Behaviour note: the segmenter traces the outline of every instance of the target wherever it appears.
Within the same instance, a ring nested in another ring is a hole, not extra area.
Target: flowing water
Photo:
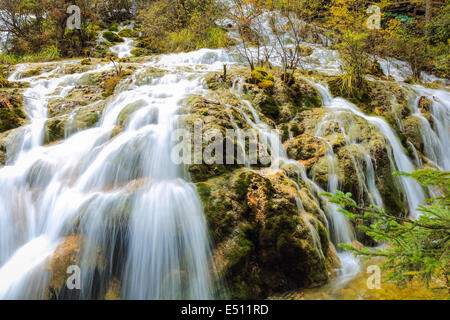
[[[357,107],[348,101],[339,97],[333,98],[327,87],[317,83],[315,86],[322,96],[323,101],[326,101],[325,107],[332,109],[334,112],[339,111],[343,111],[351,113],[364,119],[368,122],[376,126],[389,143],[391,150],[388,149],[391,162],[399,171],[408,173],[412,172],[415,168],[411,160],[409,159],[402,146],[399,139],[385,120],[379,117],[371,116],[366,115]],[[410,215],[413,217],[417,217],[418,213],[416,209],[424,201],[425,197],[422,189],[418,183],[409,177],[401,177],[400,180],[406,197]],[[376,194],[375,189],[371,192]],[[373,183],[369,181],[369,185]]]
[[[8,148],[7,165],[0,169],[0,299],[18,298],[25,299],[45,298],[48,279],[46,268],[57,247],[76,230],[84,239],[79,261],[82,268],[82,298],[95,298],[98,291],[118,277],[121,283],[121,299],[213,299],[215,273],[205,220],[196,188],[185,175],[182,167],[173,163],[170,157],[174,142],[171,137],[179,122],[178,112],[187,97],[206,92],[202,78],[207,72],[221,70],[223,65],[236,63],[236,59],[225,50],[202,49],[194,52],[164,55],[142,64],[130,83],[121,83],[113,99],[109,100],[96,127],[68,135],[62,143],[43,146],[48,100],[55,97],[64,98],[86,73],[113,70],[113,64],[98,66],[87,72],[68,75],[60,74],[61,66],[39,76],[20,79],[21,65],[9,80],[28,81],[30,86],[24,93],[24,109],[30,122],[21,128]],[[346,132],[346,114],[355,115],[375,126],[388,143],[388,152],[393,169],[410,173],[421,163],[418,155],[413,161],[409,158],[394,131],[383,118],[367,115],[345,99],[332,97],[328,89],[319,83],[312,83],[321,95],[327,113],[315,134],[329,146],[327,153],[329,176],[327,191],[338,191],[337,158],[323,130],[330,122],[337,123],[348,147],[356,143]],[[297,181],[303,180],[311,192],[321,200],[333,243],[351,243],[355,238],[352,226],[336,205],[319,196],[324,190],[314,182],[300,163],[287,157],[278,132],[260,120],[258,111],[244,98],[241,79],[234,84],[232,91],[251,114],[238,110],[250,126],[266,139],[271,158],[272,171],[294,169],[298,177],[291,177],[300,192]],[[409,87],[414,101],[411,106],[414,115],[421,119],[421,132],[426,145],[424,154],[441,169],[449,170],[449,92],[444,90],[435,90],[416,85]],[[359,147],[362,159],[352,158],[359,184],[371,203],[382,207],[383,203],[375,182],[374,166],[369,151]],[[336,52],[312,44],[313,53],[305,63],[305,68],[331,74],[339,72],[339,62]],[[416,207],[426,198],[422,188],[410,178],[400,177],[410,215],[417,217]],[[343,267],[339,270],[341,285],[360,272],[359,262],[349,253],[339,252]],[[432,123],[422,116],[417,106],[419,96],[432,97]],[[111,138],[121,112],[133,105],[138,106],[126,122],[121,133]],[[129,57],[133,41],[126,38],[125,42],[110,49],[120,57]],[[304,216],[316,248],[321,253],[319,237],[309,218]],[[162,74],[143,81],[140,75],[153,67],[163,70]],[[397,62],[388,72],[401,80],[403,63]],[[304,212],[302,200],[296,197],[299,214]],[[97,262],[103,260],[101,268]]]
[[[136,84],[136,79],[111,102],[107,106],[97,127],[73,134],[61,143],[43,147],[42,141],[48,98],[53,97],[56,87],[62,87],[60,97],[73,87],[84,74],[77,74],[52,78],[26,78],[31,84],[25,93],[26,99],[24,106],[31,123],[24,129],[22,147],[0,171],[1,218],[0,223],[0,298],[44,298],[45,278],[35,275],[61,242],[73,230],[75,220],[85,240],[81,260],[81,266],[88,266],[100,248],[106,261],[114,261],[118,248],[108,248],[119,236],[127,246],[126,263],[121,272],[122,282],[121,296],[125,298],[142,299],[181,298],[204,299],[211,298],[213,267],[210,263],[210,248],[201,204],[194,186],[185,179],[181,168],[171,161],[170,154],[173,144],[170,133],[177,127],[178,118],[177,111],[187,96],[203,90],[202,73],[177,71],[154,78],[148,83]],[[109,140],[121,111],[132,103],[139,103],[140,109],[132,114],[122,133],[113,140]],[[84,272],[82,279],[83,299],[92,297],[95,272]],[[179,57],[171,56],[149,63],[149,67],[154,65],[172,67]],[[195,58],[201,61],[212,52],[202,51]],[[110,270],[101,275],[106,281],[115,274]],[[31,291],[26,283],[44,282]],[[124,206],[131,207],[129,216],[122,217]],[[108,65],[94,70],[113,68]]]

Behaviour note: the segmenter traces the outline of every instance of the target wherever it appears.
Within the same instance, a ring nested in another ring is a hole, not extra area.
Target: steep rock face
[[[328,233],[320,214],[316,212],[299,211],[296,198],[298,193],[294,185],[284,174],[267,171],[267,175],[242,169],[196,184],[204,205],[206,218],[216,245],[214,252],[216,265],[220,276],[227,280],[231,298],[263,298],[273,293],[300,287],[319,285],[328,280],[330,269],[337,266],[333,248],[329,246]],[[317,234],[320,240],[315,244],[313,232]]]
[[[257,164],[252,166],[255,171],[244,169],[242,165],[210,165],[202,164],[188,166],[189,173],[196,185],[204,206],[205,214],[214,244],[214,256],[218,273],[227,282],[229,291],[225,293],[234,298],[263,298],[273,293],[300,287],[312,286],[327,282],[331,270],[339,266],[339,259],[336,255],[334,247],[330,245],[326,219],[318,196],[311,193],[303,182],[298,186],[281,171],[274,171],[266,166]],[[254,116],[245,103],[238,99],[234,90],[230,90],[233,84],[235,90],[239,80],[243,81],[241,94],[251,101],[261,121],[275,127],[275,122],[282,121],[279,114],[268,113],[262,101],[270,100],[277,109],[281,106],[286,112],[284,119],[288,121],[300,114],[302,109],[313,112],[315,106],[306,106],[304,101],[313,101],[318,105],[317,93],[304,83],[297,80],[293,86],[303,84],[303,89],[294,89],[283,83],[280,79],[261,72],[249,76],[238,71],[228,74],[226,79],[219,75],[209,75],[205,80],[211,91],[204,97],[193,97],[188,102],[188,107],[180,112],[184,115],[181,125],[192,130],[193,124],[200,120],[206,130],[215,129],[224,134],[227,129],[250,129],[250,124],[245,118],[255,121]],[[262,81],[273,81],[273,87],[264,84],[261,88]],[[308,90],[314,93],[312,98],[307,95]],[[200,150],[205,150],[205,143]]]

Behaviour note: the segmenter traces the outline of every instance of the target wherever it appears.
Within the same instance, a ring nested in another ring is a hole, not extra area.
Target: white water
[[[392,129],[383,118],[368,116],[361,111],[353,104],[342,98],[332,98],[331,94],[327,88],[320,84],[316,84],[315,86],[322,96],[323,101],[326,101],[325,105],[327,108],[337,110],[349,112],[363,118],[370,123],[376,126],[385,137],[391,147],[393,159],[396,167],[399,171],[404,172],[411,173],[415,168],[405,152],[398,138]],[[406,197],[410,215],[416,218],[418,214],[417,209],[420,204],[423,204],[425,197],[422,189],[418,183],[409,177],[400,176],[400,180]]]
[[[324,202],[327,225],[333,243],[336,245],[340,243],[350,243],[356,239],[351,225],[346,216],[338,210],[338,206],[332,203],[327,202],[326,198],[318,195],[325,191],[310,179],[306,176],[306,171],[302,164],[289,158],[283,148],[279,134],[274,130],[260,120],[258,113],[249,101],[245,100],[243,96],[242,81],[241,79],[237,90],[232,90],[240,100],[250,111],[253,117],[253,121],[240,109],[240,113],[253,129],[257,130],[260,137],[263,137],[265,142],[268,143],[267,150],[270,150],[271,162],[271,168],[275,170],[286,168],[290,171],[294,170],[297,175],[297,179],[301,179],[306,182],[310,191]],[[343,264],[339,274],[350,279],[351,275],[356,274],[359,270],[359,266],[358,259],[351,254],[340,252],[339,255]],[[316,249],[318,251],[319,257],[323,257],[317,231],[312,225],[310,221],[310,216],[305,214],[302,202],[300,197],[296,197],[298,209],[309,229]],[[336,190],[337,186],[337,179],[331,178],[331,192]],[[299,190],[298,183],[294,182],[297,187],[298,192]],[[334,176],[331,169],[330,178]]]
[[[203,299],[212,297],[213,268],[205,224],[200,203],[194,186],[184,179],[181,168],[173,164],[169,157],[172,144],[170,134],[177,125],[177,112],[185,97],[203,90],[201,76],[207,71],[221,69],[224,63],[234,63],[235,59],[224,50],[203,49],[190,53],[164,55],[142,67],[156,67],[166,69],[169,73],[146,84],[139,84],[135,81],[109,103],[98,126],[75,134],[59,144],[43,147],[42,141],[48,98],[56,96],[55,88],[64,88],[57,94],[62,97],[74,87],[82,74],[46,79],[30,78],[31,87],[26,91],[25,108],[30,122],[19,136],[20,148],[13,152],[8,151],[8,165],[0,169],[0,212],[5,212],[0,217],[0,298],[44,298],[45,277],[35,276],[62,240],[74,230],[74,221],[80,221],[76,229],[88,240],[82,251],[82,266],[88,266],[99,253],[113,264],[116,250],[108,247],[119,239],[128,245],[125,266],[119,275],[110,269],[104,272],[102,281],[107,282],[118,275],[122,277],[121,297],[138,299],[181,298]],[[377,126],[392,147],[392,161],[400,171],[410,172],[414,167],[392,130],[382,118],[365,116],[356,106],[341,98],[333,99],[327,89],[317,83],[325,105],[333,116],[343,112],[350,112]],[[308,177],[302,164],[287,158],[278,135],[273,133],[268,125],[261,122],[256,109],[241,96],[241,100],[251,112],[253,119],[240,111],[250,126],[270,139],[273,170],[293,166],[314,195],[324,191]],[[328,219],[330,232],[334,243],[351,243],[355,238],[351,225],[335,205],[328,203],[324,209]],[[306,62],[306,68],[336,74],[339,64],[335,53],[315,46],[312,57]],[[421,188],[409,178],[401,178],[411,214],[415,216],[415,208],[424,198]],[[138,101],[142,106],[133,113],[121,134],[110,140],[111,133],[122,110],[128,105]],[[365,156],[366,172],[360,177],[376,205],[381,201],[375,186],[372,162],[366,151]],[[435,132],[441,146],[449,146],[444,134],[448,125],[448,113],[442,112],[440,103],[433,111],[433,116],[439,120]],[[359,271],[359,263],[350,253],[338,253],[344,266],[340,271],[344,281]],[[83,272],[82,298],[90,298],[95,284],[93,272]],[[338,185],[335,169],[335,156],[330,148],[330,179],[327,191],[335,191]],[[321,249],[312,225],[306,217],[316,248]],[[126,55],[132,45],[124,43],[116,53]],[[442,98],[448,111],[448,93],[442,92]],[[428,94],[424,88],[416,88],[421,95]],[[440,163],[447,165],[448,153]],[[299,213],[303,206],[298,198]]]
[[[174,299],[179,298],[206,299],[212,297],[212,269],[207,232],[201,205],[193,185],[184,180],[181,168],[170,160],[170,151],[172,147],[171,134],[178,122],[177,111],[185,97],[203,90],[202,73],[177,71],[153,79],[150,84],[137,85],[133,83],[107,106],[98,126],[75,134],[61,143],[50,146],[41,146],[48,99],[57,86],[72,88],[81,75],[73,75],[50,79],[24,79],[32,82],[28,94],[34,96],[38,103],[30,104],[27,114],[30,119],[29,138],[39,137],[39,141],[27,144],[8,165],[0,169],[1,184],[0,189],[2,212],[0,223],[0,279],[11,279],[0,283],[1,298],[43,298],[45,292],[27,290],[26,282],[31,280],[29,276],[73,229],[75,220],[79,220],[78,227],[86,241],[82,249],[82,266],[88,266],[94,255],[104,255],[107,261],[113,261],[114,254],[108,246],[119,236],[126,238],[128,247],[125,266],[122,275],[121,297],[137,299]],[[138,102],[143,106],[132,114],[123,132],[109,141],[110,136],[121,110],[130,104]],[[83,275],[82,298],[92,298],[93,273],[90,269]],[[116,275],[104,271],[104,282]],[[30,258],[34,263],[20,266]],[[196,59],[204,60],[201,51]],[[168,58],[163,62],[174,67]],[[162,66],[159,61],[148,64]],[[14,271],[14,277],[8,276]]]
[[[118,58],[127,58],[132,56],[131,52],[133,48],[133,39],[131,38],[124,37],[123,39],[124,41],[110,48],[110,50],[118,56]]]
[[[448,147],[450,144],[450,92],[442,90],[429,89],[419,85],[414,85],[410,87],[413,90],[414,102],[411,106],[413,115],[417,117],[421,120],[421,124],[420,131],[422,135],[424,146],[424,155],[439,167],[439,169],[446,171],[450,171],[450,148]],[[432,103],[430,111],[433,124],[431,124],[422,114],[418,107],[420,97],[427,97]]]

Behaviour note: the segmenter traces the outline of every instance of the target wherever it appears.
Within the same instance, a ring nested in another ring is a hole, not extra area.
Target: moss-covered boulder
[[[26,119],[26,116],[22,108],[23,99],[20,94],[5,94],[0,92],[0,133],[11,129],[16,128],[24,124]]]
[[[411,115],[411,116],[406,117],[401,123],[402,123],[403,129],[402,133],[406,136],[407,140],[411,142],[414,146],[417,151],[423,152],[424,147],[423,138],[421,132],[420,132],[422,124],[421,125],[422,120],[420,118]]]
[[[48,119],[45,124],[44,143],[47,144],[61,140],[81,130],[90,128],[96,125],[100,119],[105,103],[99,102],[92,105],[77,109],[71,114],[64,114]]]
[[[138,36],[138,33],[134,30],[127,28],[125,28],[118,32],[118,36],[125,38],[123,37],[129,38]]]
[[[213,176],[216,176],[245,165],[240,162],[241,158],[238,158],[237,151],[240,146],[237,140],[230,140],[229,144],[233,146],[233,164],[226,164],[227,138],[234,138],[227,135],[227,129],[234,129],[233,121],[242,129],[249,129],[249,125],[246,122],[241,113],[237,111],[237,107],[224,104],[218,101],[211,100],[201,97],[191,97],[186,108],[180,111],[183,114],[180,125],[189,130],[193,139],[199,134],[202,136],[202,143],[201,148],[196,149],[194,145],[191,148],[191,164],[187,165],[192,181],[203,181]],[[211,153],[210,155],[214,158],[209,161],[205,161],[205,150],[209,145],[213,145],[214,140],[205,139],[208,132],[212,133],[217,132],[223,140],[218,142],[221,147],[220,154]],[[195,163],[194,159],[201,159],[201,163]],[[222,96],[226,101],[226,94]],[[217,156],[217,161],[214,157]]]
[[[98,92],[99,90],[92,86],[80,86],[73,89],[63,98],[60,97],[52,98],[49,100],[47,108],[49,117],[53,117],[73,112],[76,109],[93,103],[102,99],[102,95]]]
[[[117,34],[113,32],[109,31],[105,31],[102,35],[108,41],[113,43],[118,42],[122,42],[125,40]]]
[[[214,252],[215,261],[220,275],[226,279],[232,298],[263,298],[275,292],[325,283],[328,278],[327,260],[329,244],[328,233],[321,219],[306,211],[300,211],[296,198],[299,194],[294,184],[282,174],[268,173],[266,177],[254,172],[241,169],[197,184],[198,189],[205,208],[205,214],[216,245]]]

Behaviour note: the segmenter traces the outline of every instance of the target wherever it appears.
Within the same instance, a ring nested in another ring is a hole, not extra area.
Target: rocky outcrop
[[[317,194],[312,194],[304,182],[297,185],[281,171],[274,171],[262,165],[254,165],[251,170],[244,169],[243,165],[213,165],[199,164],[187,166],[189,173],[196,185],[204,206],[204,211],[214,243],[214,257],[219,276],[227,281],[230,296],[234,298],[263,298],[273,293],[300,287],[319,285],[327,281],[331,271],[340,265],[334,247],[330,244],[326,218]],[[183,117],[182,126],[192,128],[196,121],[200,121],[206,130],[215,129],[223,133],[228,129],[249,129],[250,125],[245,118],[255,120],[247,105],[238,99],[231,88],[238,80],[243,81],[243,93],[252,103],[262,121],[275,127],[275,123],[290,121],[305,112],[323,115],[324,111],[317,107],[320,103],[317,92],[299,79],[290,86],[263,70],[257,70],[249,76],[239,72],[229,72],[227,76],[211,74],[205,80],[212,92],[203,97],[193,97],[188,102],[188,107],[182,111]],[[292,153],[309,153],[304,158],[309,160],[314,155],[317,160],[327,150],[322,146],[316,152],[303,145]],[[268,111],[263,101],[268,101],[279,110],[287,110],[284,118]],[[313,126],[312,122],[298,123],[297,135],[303,133],[306,127]],[[305,101],[312,101],[310,106]]]
[[[197,183],[197,187],[204,204],[205,213],[211,232],[216,244],[214,255],[216,266],[221,277],[227,280],[231,298],[262,298],[272,293],[300,287],[319,285],[328,280],[330,268],[338,266],[334,248],[330,247],[328,234],[323,217],[314,206],[308,207],[312,212],[304,210],[300,212],[296,197],[300,197],[295,186],[287,177],[280,173],[272,173],[268,171],[266,175],[242,169],[227,174]],[[320,240],[316,244],[314,239],[317,235]],[[303,197],[307,197],[305,189]]]
[[[22,108],[23,99],[21,94],[17,93],[12,94],[4,93],[0,92],[0,133],[11,129],[16,128],[24,124],[26,119],[26,116]]]
[[[88,106],[75,108],[73,112],[69,114],[67,113],[51,118],[45,122],[44,144],[48,144],[65,138],[79,131],[95,126],[100,118],[105,104],[104,100],[96,103],[94,103]]]

